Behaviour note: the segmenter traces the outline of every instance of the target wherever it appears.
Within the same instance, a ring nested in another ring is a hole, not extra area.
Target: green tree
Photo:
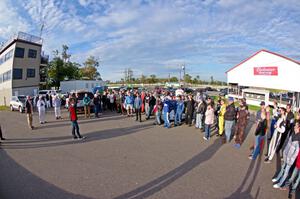
[[[158,81],[158,80],[156,76],[157,75],[152,74],[151,76],[150,74],[149,80],[148,78],[149,83],[154,84],[152,83],[157,83]]]
[[[184,79],[185,82],[188,83],[192,83],[192,76],[188,75],[190,74],[185,74]]]
[[[83,63],[84,65],[84,67],[80,69],[81,73],[83,78],[91,80],[96,79],[101,79],[100,74],[97,70],[99,66],[99,60],[94,57],[95,56],[91,56],[87,58],[87,60]]]
[[[70,48],[66,45],[62,45],[62,52],[61,56],[64,62],[64,63],[68,62],[71,56],[72,55],[68,54],[68,49]]]
[[[171,77],[170,80],[170,82],[178,82],[178,78],[176,77]]]

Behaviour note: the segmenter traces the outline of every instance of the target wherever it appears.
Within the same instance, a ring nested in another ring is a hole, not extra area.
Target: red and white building
[[[260,50],[253,55],[227,71],[227,80],[229,87],[229,96],[237,98],[246,97],[248,104],[259,105],[260,101],[266,101],[266,103],[271,105],[275,99],[283,105],[288,103],[290,101],[297,107],[299,107],[299,100],[300,84],[296,81],[300,79],[300,62],[276,53],[265,50]],[[281,95],[276,96],[271,92],[274,90],[280,91]],[[286,93],[290,92],[289,97]],[[288,98],[293,99],[289,101]]]

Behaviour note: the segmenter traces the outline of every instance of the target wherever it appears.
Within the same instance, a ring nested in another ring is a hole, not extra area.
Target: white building
[[[94,88],[100,86],[105,86],[106,84],[104,81],[100,80],[71,80],[69,81],[61,81],[60,84],[60,90],[64,93],[76,91],[81,90],[92,91],[93,89]]]
[[[41,59],[42,39],[38,37],[21,32],[14,36],[6,42],[0,47],[0,105],[8,105],[12,96],[15,95],[32,95],[36,94],[39,88],[40,82],[40,69]]]
[[[264,100],[267,103],[272,104],[273,99],[268,95],[272,89],[282,91],[289,91],[293,93],[294,97],[294,101],[297,105],[295,106],[299,107],[299,99],[300,85],[297,81],[299,77],[300,73],[300,62],[289,58],[282,55],[265,50],[260,50],[253,55],[227,71],[227,81],[230,89],[229,96],[237,98],[245,97],[250,104],[258,105],[260,101]],[[276,100],[281,102],[284,104],[282,98]],[[244,90],[243,88],[248,88],[248,90]]]

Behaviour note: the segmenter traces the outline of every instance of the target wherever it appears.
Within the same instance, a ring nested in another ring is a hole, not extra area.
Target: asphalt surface
[[[287,198],[287,191],[273,190],[271,180],[280,165],[275,159],[271,164],[263,164],[263,158],[252,161],[248,160],[249,147],[254,140],[253,132],[254,130],[253,123],[249,123],[247,139],[240,149],[234,149],[233,143],[223,144],[221,140],[214,136],[208,141],[202,140],[203,134],[192,127],[184,126],[168,129],[152,125],[152,120],[139,123],[130,118],[111,113],[105,113],[100,119],[88,119],[80,118],[79,124],[82,135],[87,136],[84,141],[72,140],[70,122],[66,120],[55,121],[51,110],[47,115],[47,123],[43,125],[38,124],[36,112],[34,118],[34,124],[37,130],[29,130],[26,123],[26,115],[15,112],[0,112],[0,121],[6,141],[2,142],[0,146],[0,199],[45,199],[94,198],[98,199],[115,198],[135,198],[184,199],[189,198],[202,199],[233,199],[237,198],[246,199],[258,198],[260,199]],[[66,111],[63,116],[67,118]],[[300,198],[298,192],[296,197]]]

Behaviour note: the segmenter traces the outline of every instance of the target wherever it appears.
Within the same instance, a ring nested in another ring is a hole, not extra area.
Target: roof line
[[[241,62],[228,70],[225,72],[226,74],[232,70],[236,68],[242,64],[249,60],[261,52],[266,52],[280,57],[293,62],[300,65],[300,62],[295,60],[279,54],[274,52],[272,52],[268,50],[263,49],[259,51],[258,51],[251,56]]]

